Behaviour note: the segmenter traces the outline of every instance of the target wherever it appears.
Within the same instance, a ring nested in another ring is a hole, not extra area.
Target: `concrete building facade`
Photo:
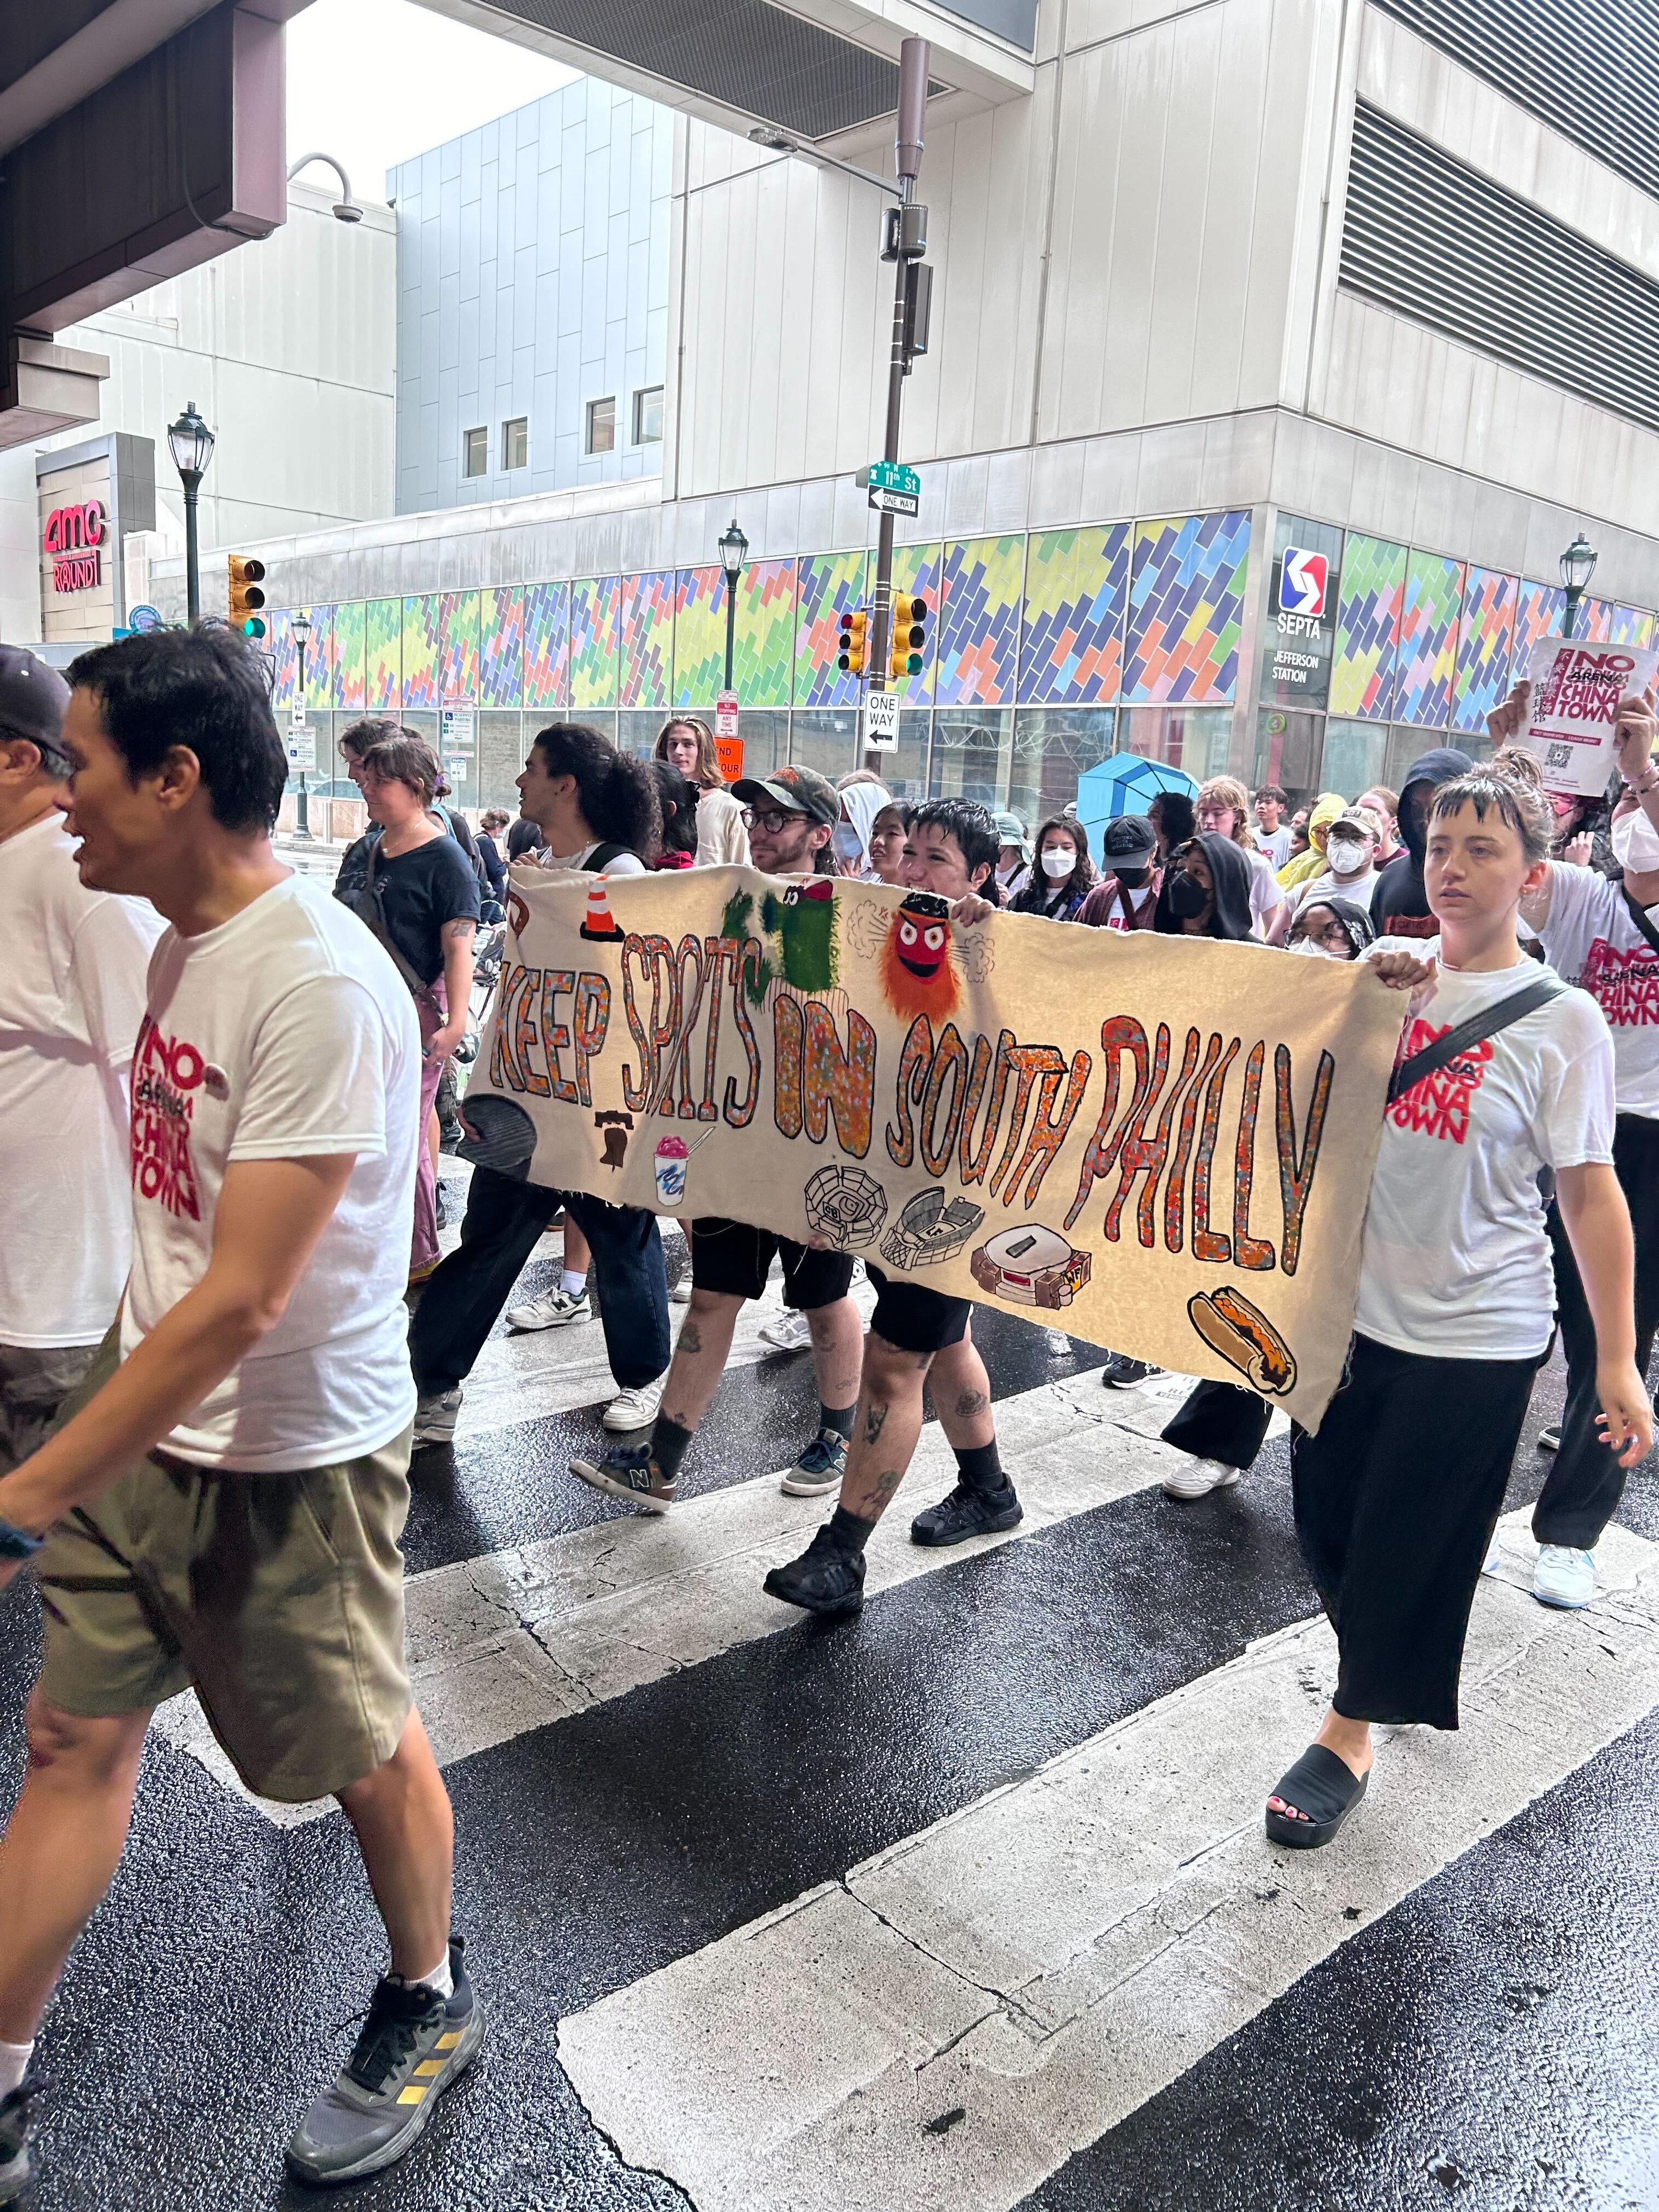
[[[587,76],[388,172],[387,191],[397,209],[398,252],[397,507],[408,512],[660,475],[669,289],[674,116],[671,111]]]
[[[58,342],[108,360],[96,434],[147,441],[153,475],[153,538],[128,546],[124,580],[129,605],[150,597],[149,558],[183,554],[183,495],[167,443],[167,428],[192,399],[218,439],[200,494],[200,540],[204,550],[248,550],[253,541],[389,514],[394,504],[397,220],[389,207],[368,200],[360,223],[343,225],[330,214],[337,193],[297,180],[289,186],[288,221],[264,240],[249,243],[64,330]],[[0,639],[35,642],[52,632],[42,594],[39,484],[55,473],[53,456],[95,434],[78,427],[0,453]]]
[[[1599,551],[1585,633],[1613,644],[1652,641],[1659,602],[1659,413],[1645,369],[1659,331],[1659,177],[1628,106],[1627,30],[1613,0],[1480,11],[1479,33],[1435,0],[1042,0],[1028,90],[945,90],[930,102],[922,186],[936,274],[933,349],[908,380],[903,447],[924,482],[896,579],[931,603],[925,670],[907,682],[893,780],[908,791],[962,789],[1036,815],[1070,795],[1079,769],[1126,746],[1192,768],[1355,793],[1437,742],[1484,747],[1484,714],[1561,614],[1559,555],[1582,528]],[[507,798],[508,765],[538,720],[568,710],[641,743],[671,706],[707,709],[719,684],[724,609],[714,543],[734,512],[752,546],[739,604],[738,680],[752,765],[789,756],[840,771],[855,762],[854,692],[832,667],[836,617],[866,592],[874,524],[853,473],[878,452],[891,272],[876,258],[881,198],[871,185],[682,117],[676,130],[662,478],[452,508],[270,545],[274,601],[327,612],[336,657],[312,671],[319,708],[434,715],[450,696],[477,702],[480,741],[465,797]],[[866,168],[890,157],[890,123],[826,142]]]

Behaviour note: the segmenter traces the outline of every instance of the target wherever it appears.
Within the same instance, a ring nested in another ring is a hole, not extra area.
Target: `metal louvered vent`
[[[1340,271],[1343,284],[1433,328],[1604,408],[1659,429],[1659,285],[1371,106],[1358,102]]]
[[[763,0],[489,0],[491,9],[543,28],[804,137],[817,138],[895,111],[899,70],[886,58]]]
[[[1622,175],[1651,193],[1659,193],[1659,0],[1375,0],[1375,5]]]

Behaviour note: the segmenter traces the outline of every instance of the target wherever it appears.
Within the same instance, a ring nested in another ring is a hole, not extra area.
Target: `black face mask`
[[[1151,871],[1149,867],[1131,868],[1117,866],[1112,872],[1121,884],[1129,889],[1133,890],[1145,887],[1150,880]]]
[[[1183,871],[1176,872],[1165,886],[1170,911],[1178,920],[1195,920],[1203,913],[1211,896],[1210,892],[1191,874]]]

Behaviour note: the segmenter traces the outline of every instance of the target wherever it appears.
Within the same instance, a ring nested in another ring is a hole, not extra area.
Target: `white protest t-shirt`
[[[1271,860],[1261,852],[1241,848],[1250,869],[1249,898],[1252,915],[1258,936],[1263,935],[1267,923],[1284,902],[1286,896],[1284,887],[1279,884]]]
[[[0,1343],[32,1349],[97,1344],[113,1321],[128,1270],[127,1071],[144,1006],[145,978],[151,951],[164,925],[148,903],[83,888],[63,815],[56,811],[0,844]]]
[[[359,920],[320,886],[292,874],[219,927],[190,939],[167,932],[150,963],[148,1007],[131,1071],[132,1275],[121,1329],[124,1358],[207,1273],[218,1195],[233,1162],[356,1154],[349,1180],[280,1322],[161,1444],[191,1463],[254,1474],[315,1468],[382,1448],[410,1423],[415,1406],[404,1307],[418,1141],[420,1041],[412,1000],[388,956]]]
[[[1276,870],[1286,865],[1290,853],[1291,832],[1288,823],[1282,823],[1277,830],[1268,832],[1257,826],[1255,832],[1256,851],[1268,860],[1270,866]]]
[[[1289,894],[1294,912],[1300,912],[1304,906],[1334,897],[1345,899],[1368,912],[1378,872],[1369,867],[1345,878],[1328,869],[1306,884],[1295,886]]]
[[[1557,861],[1551,864],[1549,916],[1540,935],[1546,957],[1563,980],[1580,986],[1599,1005],[1613,1034],[1618,1110],[1651,1118],[1659,1117],[1659,957],[1632,920],[1620,886],[1593,869]],[[1647,911],[1659,929],[1659,906]]]
[[[1554,1294],[1538,1170],[1611,1160],[1614,1117],[1613,1044],[1601,1012],[1584,992],[1571,988],[1414,1085],[1387,1109],[1364,1224],[1356,1330],[1390,1347],[1430,1357],[1509,1360],[1541,1356],[1552,1336]],[[1425,1049],[1449,1030],[1539,980],[1540,966],[1524,957],[1510,969],[1465,974],[1442,969],[1406,1024],[1399,1060]],[[1438,959],[1439,939],[1381,942],[1381,947]]]

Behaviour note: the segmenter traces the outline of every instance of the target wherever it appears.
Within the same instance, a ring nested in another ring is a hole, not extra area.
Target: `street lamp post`
[[[1559,571],[1565,592],[1564,635],[1569,639],[1573,638],[1579,606],[1595,570],[1598,556],[1581,532],[1559,558]]]
[[[198,495],[200,482],[211,459],[216,441],[215,435],[196,410],[193,399],[167,432],[169,447],[183,486],[186,547],[187,620],[193,625],[200,614],[198,523]]]
[[[308,616],[301,610],[292,616],[290,627],[297,649],[297,697],[303,713],[305,702],[305,668],[307,647],[311,629]],[[295,841],[311,841],[308,820],[308,798],[305,768],[300,767],[296,805]]]
[[[733,685],[737,584],[744,567],[749,542],[734,518],[726,532],[717,541],[726,580],[725,690],[730,694]]]

